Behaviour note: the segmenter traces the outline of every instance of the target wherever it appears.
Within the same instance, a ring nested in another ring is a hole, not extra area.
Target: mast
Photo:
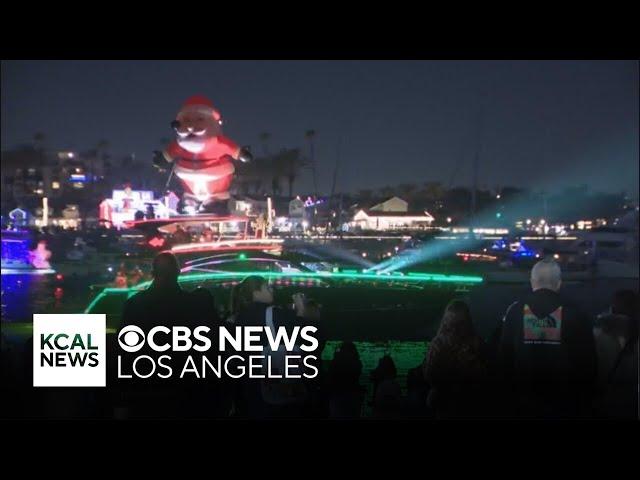
[[[471,219],[470,223],[471,233],[473,233],[473,229],[475,226],[476,221],[477,199],[478,177],[479,159],[482,145],[483,125],[484,110],[482,106],[480,106],[477,122],[477,130],[476,149],[473,161],[472,170],[471,208]]]
[[[340,161],[341,147],[342,141],[342,137],[340,137],[336,148],[336,161],[333,174],[332,185],[330,195],[327,203],[329,207],[331,207],[335,195],[335,191],[337,182],[337,177]],[[328,230],[329,220],[327,220],[325,231],[325,239],[328,234]],[[340,197],[340,201],[338,221],[340,221],[341,213],[341,203],[342,197]],[[340,225],[340,223],[337,224]]]

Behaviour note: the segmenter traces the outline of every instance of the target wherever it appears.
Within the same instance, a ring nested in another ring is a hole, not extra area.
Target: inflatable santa
[[[245,148],[241,148],[222,134],[222,122],[220,114],[214,107],[210,100],[202,96],[193,96],[185,102],[172,125],[178,137],[162,152],[156,152],[154,163],[159,169],[168,162],[173,163],[174,173],[180,180],[185,191],[185,204],[204,210],[214,204],[224,202],[230,198],[229,189],[235,169],[232,160],[247,162],[252,159],[250,152]]]

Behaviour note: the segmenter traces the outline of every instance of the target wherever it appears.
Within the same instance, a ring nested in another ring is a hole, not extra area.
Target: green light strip
[[[84,311],[85,314],[90,313],[93,308],[99,300],[111,293],[126,293],[128,298],[140,290],[139,286],[129,288],[106,288],[101,291],[91,302]],[[151,282],[144,282],[148,284]]]
[[[205,280],[234,278],[243,277],[254,275],[270,278],[281,278],[292,277],[318,279],[337,278],[372,280],[381,281],[396,281],[401,278],[408,281],[445,282],[472,283],[481,283],[484,278],[477,276],[472,276],[450,275],[426,273],[416,273],[412,272],[404,275],[398,273],[390,274],[353,273],[339,272],[285,272],[245,271],[247,272],[217,272],[181,275],[179,279],[179,283],[187,283]],[[148,287],[152,281],[147,281],[129,289],[106,288],[104,292],[120,292],[129,290],[134,292]]]
[[[254,275],[261,276],[268,278],[300,278],[323,279],[342,278],[356,280],[397,281],[401,279],[408,281],[443,282],[474,283],[482,283],[483,277],[473,276],[449,275],[425,273],[413,273],[409,275],[393,275],[362,273],[332,272],[289,272],[285,273],[281,272],[248,271],[246,272],[226,272],[204,273],[181,276],[179,280],[180,283],[191,282],[214,279],[223,279],[243,277]],[[150,281],[133,288],[139,289],[148,286]]]
[[[245,271],[247,272],[220,272],[180,275],[179,283],[189,283],[207,280],[241,278],[254,275],[270,278],[338,279],[361,280],[372,280],[386,282],[404,281],[411,282],[437,282],[460,283],[481,283],[484,279],[479,276],[448,275],[431,273],[410,272],[405,275],[398,272],[391,274],[352,273],[348,272],[301,272],[297,273],[286,272]],[[97,295],[85,310],[85,313],[89,313],[99,300],[108,294],[117,293],[127,293],[127,298],[151,285],[151,280],[130,288],[106,288]]]

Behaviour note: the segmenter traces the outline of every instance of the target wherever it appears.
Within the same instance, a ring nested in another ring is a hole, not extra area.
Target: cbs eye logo
[[[139,351],[144,346],[145,340],[145,335],[141,328],[134,325],[130,325],[123,328],[118,335],[118,341],[121,348],[125,351],[131,353]]]

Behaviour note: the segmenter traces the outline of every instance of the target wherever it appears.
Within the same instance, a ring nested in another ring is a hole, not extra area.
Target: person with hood
[[[596,374],[597,361],[591,321],[578,307],[568,302],[559,292],[562,283],[560,266],[553,260],[543,259],[532,267],[530,280],[532,291],[509,307],[504,317],[498,355],[503,377],[513,396],[514,414],[529,417],[571,418],[591,414],[590,406]]]

